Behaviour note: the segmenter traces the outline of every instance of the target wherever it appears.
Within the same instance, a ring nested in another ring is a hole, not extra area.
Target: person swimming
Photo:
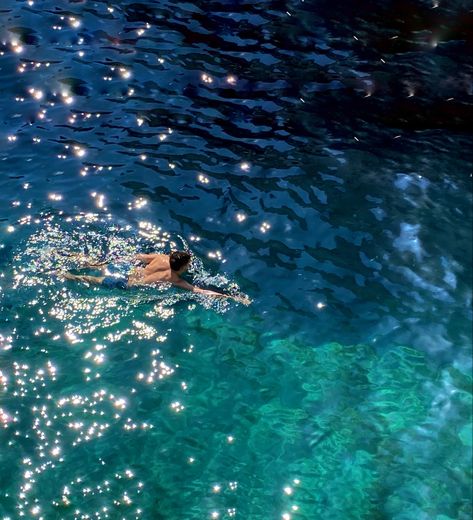
[[[169,283],[177,287],[199,294],[222,298],[231,298],[246,305],[250,304],[250,298],[240,295],[234,296],[198,287],[189,283],[180,277],[189,269],[192,257],[187,251],[172,251],[169,255],[160,253],[135,255],[134,260],[142,265],[137,267],[132,263],[126,262],[106,263],[93,263],[86,261],[80,268],[98,268],[103,273],[99,276],[77,275],[68,272],[61,274],[65,279],[79,281],[102,286],[107,288],[126,289],[136,286],[151,285],[162,283]]]

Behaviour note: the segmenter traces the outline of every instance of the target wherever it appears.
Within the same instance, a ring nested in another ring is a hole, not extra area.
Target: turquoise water
[[[333,519],[462,520],[472,516],[472,377],[471,370],[472,174],[471,103],[473,71],[468,3],[377,3],[366,5],[295,2],[68,2],[4,0],[0,8],[0,66],[2,77],[0,140],[0,518],[198,520],[202,519],[289,520]],[[252,305],[210,300],[166,287],[118,291],[60,280],[55,271],[80,268],[75,252],[97,260],[131,257],[138,252],[165,251],[189,247],[196,257],[188,279],[199,285],[251,296]]]

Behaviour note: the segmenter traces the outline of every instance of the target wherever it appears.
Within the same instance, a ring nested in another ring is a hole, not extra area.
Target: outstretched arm
[[[195,293],[204,294],[217,297],[222,297],[227,298],[231,296],[221,293],[209,290],[203,289],[193,285],[182,279],[172,282],[174,285],[183,289],[191,291]]]
[[[252,301],[246,296],[234,296],[225,294],[210,290],[203,289],[193,285],[182,279],[172,282],[172,284],[183,289],[191,291],[195,293],[208,295],[210,296],[222,298],[231,298],[238,302],[242,303],[245,305],[249,305]]]

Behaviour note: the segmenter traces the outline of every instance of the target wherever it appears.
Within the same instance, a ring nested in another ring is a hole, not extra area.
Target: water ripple
[[[0,27],[1,106],[0,145],[0,427],[3,445],[0,511],[5,518],[284,518],[470,518],[471,512],[471,348],[471,181],[472,49],[470,7],[466,1],[343,3],[298,1],[190,2],[72,2],[3,0]],[[190,246],[198,259],[191,274],[198,283],[251,294],[255,304],[248,309],[195,298],[168,288],[121,293],[71,284],[53,276],[56,270],[79,268],[74,252],[93,258],[132,257],[137,251],[166,250]]]

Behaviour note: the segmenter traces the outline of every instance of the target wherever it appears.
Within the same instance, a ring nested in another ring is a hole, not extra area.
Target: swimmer
[[[191,255],[183,251],[174,251],[169,254],[138,254],[133,258],[142,266],[134,266],[125,262],[112,264],[106,262],[96,263],[89,262],[79,255],[84,261],[81,268],[96,268],[102,271],[102,276],[76,275],[68,272],[61,274],[65,279],[85,282],[111,288],[125,289],[136,286],[151,285],[162,283],[169,283],[175,286],[196,293],[221,298],[231,298],[248,306],[251,301],[247,296],[240,295],[234,296],[205,289],[190,284],[180,277],[188,270],[191,260]]]

